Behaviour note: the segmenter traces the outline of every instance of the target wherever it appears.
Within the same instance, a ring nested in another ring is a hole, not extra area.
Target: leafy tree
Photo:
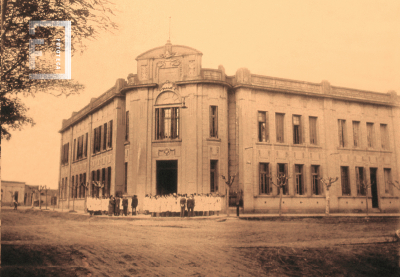
[[[29,69],[29,39],[44,39],[44,44],[36,45],[37,51],[42,51],[43,54],[54,53],[56,48],[57,38],[64,38],[64,28],[46,27],[36,27],[34,36],[29,34],[29,21],[71,21],[71,54],[81,53],[85,50],[87,41],[98,38],[101,31],[111,31],[117,29],[116,24],[110,18],[113,14],[111,8],[112,4],[107,0],[36,0],[32,1],[16,0],[3,0],[1,7],[1,86],[0,94],[1,110],[1,139],[11,139],[11,130],[21,129],[25,125],[34,125],[34,120],[25,114],[28,109],[21,101],[21,96],[33,96],[37,93],[42,92],[57,96],[75,94],[83,90],[84,86],[76,81],[72,80],[58,80],[54,79],[44,80],[29,79],[29,74],[36,73],[54,73],[54,59],[45,58],[36,63],[35,69]],[[65,51],[62,43],[60,51]]]

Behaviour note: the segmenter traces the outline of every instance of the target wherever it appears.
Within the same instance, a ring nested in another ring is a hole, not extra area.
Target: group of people
[[[152,196],[151,194],[145,196],[143,204],[143,210],[147,213],[149,213],[153,216],[179,216],[184,217],[185,215],[190,216],[203,216],[217,214],[221,211],[221,197],[217,195],[205,194],[192,194],[188,196],[187,194],[182,195],[173,194],[166,195],[160,196],[161,195]]]
[[[115,197],[112,195],[108,198],[87,198],[87,208],[88,212],[92,215],[96,212],[100,212],[103,214],[107,213],[110,216],[128,215],[128,207],[131,206],[132,211],[132,215],[136,215],[136,211],[138,204],[138,199],[136,195],[132,197]]]

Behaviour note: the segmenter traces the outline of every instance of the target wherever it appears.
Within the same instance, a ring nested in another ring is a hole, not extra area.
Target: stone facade
[[[115,86],[64,121],[61,130],[60,194],[64,207],[83,208],[85,195],[138,195],[140,211],[144,195],[171,193],[185,194],[200,193],[213,193],[226,194],[226,186],[222,176],[237,176],[232,187],[234,191],[243,191],[244,212],[277,212],[280,197],[274,184],[280,171],[289,177],[283,200],[282,209],[287,212],[323,212],[325,208],[325,190],[317,179],[321,177],[339,177],[330,190],[331,210],[351,212],[365,209],[364,190],[360,186],[363,180],[372,186],[368,189],[370,206],[381,211],[398,211],[400,192],[388,185],[389,181],[399,180],[400,164],[400,123],[400,99],[394,91],[386,94],[331,86],[329,82],[313,83],[256,75],[245,68],[238,69],[235,76],[226,76],[223,66],[216,69],[204,69],[201,65],[202,53],[190,47],[173,45],[168,41],[165,46],[152,49],[137,57],[137,74],[129,74],[127,80],[118,79]]]

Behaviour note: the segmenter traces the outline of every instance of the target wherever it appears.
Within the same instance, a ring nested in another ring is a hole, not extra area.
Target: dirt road
[[[365,220],[361,219],[331,218],[323,219],[277,219],[265,221],[246,221],[233,218],[229,219],[213,218],[202,220],[176,218],[126,221],[64,213],[23,210],[15,211],[3,208],[2,213],[2,276],[200,276],[302,276],[306,275],[351,276],[399,276],[399,243],[373,244],[357,244],[360,240],[385,236],[391,237],[398,226],[398,219],[394,218]]]

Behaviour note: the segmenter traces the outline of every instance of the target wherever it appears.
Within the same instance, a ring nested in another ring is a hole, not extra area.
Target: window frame
[[[341,166],[340,169],[341,173],[340,178],[341,180],[342,196],[351,196],[351,187],[349,170],[349,166]],[[344,173],[346,173],[346,176],[344,176]]]
[[[293,114],[292,117],[292,124],[293,140],[293,144],[298,145],[302,144],[302,119],[301,115],[297,115]],[[295,124],[295,118],[298,119],[298,124]]]
[[[180,121],[180,106],[175,105],[173,106],[157,106],[155,109],[155,128],[154,132],[156,141],[168,141],[179,140],[181,131]],[[169,125],[170,131],[169,129],[170,136],[165,138],[165,110],[169,109],[171,113],[170,118],[169,116],[170,121]]]
[[[385,189],[385,193],[391,195],[393,195],[393,185],[391,185],[392,179],[391,168],[384,168],[384,175]],[[388,176],[387,173],[387,172],[389,172]]]
[[[275,113],[275,122],[276,138],[276,142],[279,143],[284,143],[285,141],[285,122],[284,124],[285,118],[285,113]],[[281,120],[281,122],[278,122],[278,120]],[[282,126],[279,125],[281,124]]]
[[[374,148],[375,146],[375,136],[374,123],[372,122],[368,122],[366,123],[367,135],[367,148]]]
[[[309,116],[309,126],[310,144],[313,145],[318,145],[318,131],[317,127],[318,121],[318,117],[313,116]],[[312,120],[316,120],[314,122],[315,126],[312,127],[312,123],[311,125]]]
[[[323,188],[322,183],[320,179],[320,165],[311,165],[311,173],[312,195],[319,196],[323,195]],[[315,171],[315,173],[313,169],[317,169]]]
[[[355,121],[352,121],[353,139],[353,147],[356,148],[360,148],[361,146],[361,142],[360,137],[361,139],[360,132],[360,121],[358,121],[354,120]]]
[[[211,193],[220,191],[219,190],[218,181],[218,160],[210,160],[210,191]],[[214,168],[213,166],[214,164]]]
[[[286,163],[277,163],[277,184],[279,184],[279,180],[278,178],[282,172],[283,173],[287,178],[286,183],[282,190],[283,195],[289,195],[289,183],[288,168],[288,164]],[[284,171],[283,172],[280,171],[280,167],[283,166]],[[278,188],[277,195],[279,195],[280,191]]]
[[[210,105],[209,110],[209,124],[210,138],[214,138],[217,139],[218,137],[218,106],[214,105]]]
[[[390,150],[389,135],[388,128],[388,124],[384,123],[381,123],[380,126],[381,144],[381,148],[384,150]]]
[[[355,169],[356,180],[357,192],[357,196],[366,196],[367,190],[367,189],[365,186],[364,182],[366,182],[366,168],[356,166]]]
[[[271,172],[269,163],[260,162],[259,165],[259,194],[262,195],[270,195],[272,192],[272,187],[270,181],[270,174]]]
[[[338,119],[338,130],[339,142],[339,146],[340,148],[344,148],[347,147],[347,137],[346,120],[344,119]]]
[[[269,116],[267,111],[258,111],[257,114],[257,124],[258,138],[258,142],[269,142]],[[260,118],[260,114],[262,118],[263,116],[263,122]],[[262,130],[263,125],[264,123],[264,130]]]
[[[295,167],[294,172],[295,176],[296,194],[297,195],[303,196],[306,195],[307,191],[306,186],[304,180],[304,165],[302,164],[296,164],[294,165]],[[298,171],[296,170],[299,169]]]

